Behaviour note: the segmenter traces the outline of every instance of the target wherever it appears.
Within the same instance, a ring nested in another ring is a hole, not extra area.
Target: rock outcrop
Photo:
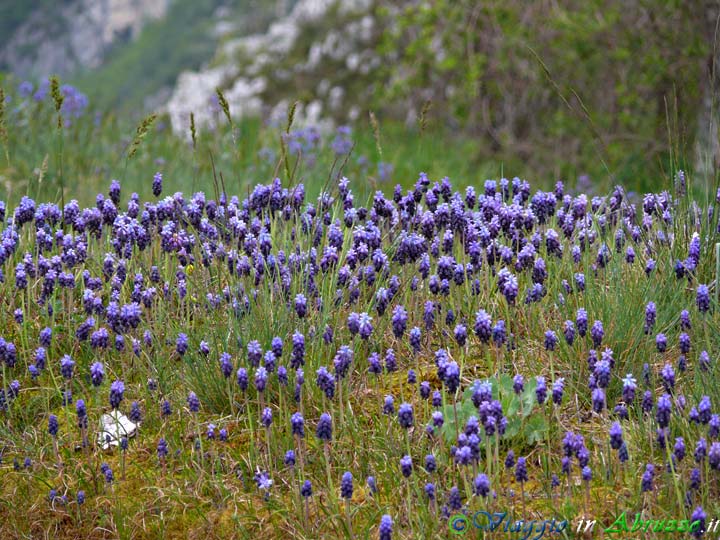
[[[119,41],[130,40],[138,34],[145,22],[164,17],[171,0],[75,0],[70,2],[53,4],[49,7],[40,8],[30,15],[26,21],[17,28],[0,52],[0,63],[18,76],[41,78],[53,73],[65,76],[80,68],[96,68],[101,64],[109,49]]]
[[[291,102],[298,101],[294,125],[299,126],[311,124],[321,129],[333,127],[333,120],[352,119],[359,113],[359,107],[372,91],[372,86],[367,85],[368,76],[379,67],[380,60],[374,50],[379,34],[374,14],[375,4],[373,0],[299,0],[287,15],[279,18],[271,25],[266,33],[231,39],[222,44],[212,65],[202,71],[181,73],[166,108],[174,131],[187,136],[189,132],[189,114],[193,112],[197,128],[213,127],[220,118],[215,89],[220,88],[228,102],[232,117],[240,118],[249,115],[265,114],[271,121],[284,122]],[[351,104],[345,98],[351,91],[353,96]]]

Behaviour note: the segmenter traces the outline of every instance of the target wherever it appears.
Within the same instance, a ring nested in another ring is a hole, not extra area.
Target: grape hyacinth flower
[[[586,465],[586,466],[583,467],[581,474],[582,480],[587,483],[591,482],[592,476],[592,471],[590,467]]]
[[[82,430],[87,427],[87,412],[85,403],[83,399],[78,399],[76,403],[76,411],[78,422],[78,427]]]
[[[448,505],[451,510],[456,511],[461,510],[462,506],[462,497],[460,492],[458,488],[454,486],[451,489],[448,496]]]
[[[544,345],[546,350],[550,351],[554,351],[557,345],[558,341],[557,335],[553,331],[549,330],[545,332],[545,336]]]
[[[331,416],[327,413],[323,413],[320,418],[316,430],[316,437],[322,441],[329,442],[332,438],[332,421]]]
[[[707,455],[707,441],[703,438],[701,438],[697,441],[694,453],[694,458],[697,463],[702,463]]]
[[[385,357],[385,367],[387,372],[389,373],[397,371],[397,363],[395,355],[393,349],[387,349]]]
[[[604,410],[606,401],[605,400],[605,393],[603,389],[598,387],[593,390],[592,395],[592,399],[593,409],[596,413],[600,413]]]
[[[433,454],[429,454],[425,456],[425,468],[428,473],[432,473],[435,472],[437,468],[437,464],[435,456]]]
[[[697,288],[696,297],[696,303],[698,310],[702,313],[709,311],[710,307],[710,295],[708,286],[703,284],[699,284]]]
[[[420,328],[416,326],[411,329],[409,333],[409,342],[411,347],[415,353],[419,352],[421,346],[421,342],[422,332]]]
[[[404,403],[399,406],[398,412],[398,420],[401,427],[408,429],[413,426],[414,421],[414,417],[412,405],[408,403]]]
[[[473,492],[477,495],[483,497],[488,497],[490,490],[490,483],[488,478],[486,474],[480,473],[475,479],[473,483]]]
[[[461,348],[466,344],[467,338],[467,330],[464,324],[457,324],[454,330],[454,336],[456,341]]]
[[[697,538],[700,538],[704,533],[706,529],[706,523],[707,515],[701,506],[697,506],[693,512],[690,519],[691,523],[691,527],[692,531],[691,534]]]
[[[640,407],[644,413],[649,413],[653,408],[653,401],[652,392],[647,389],[643,395],[642,403],[641,401]]]
[[[709,355],[706,350],[702,350],[699,356],[699,366],[701,371],[705,372],[709,371],[711,362]]]
[[[312,496],[312,485],[310,481],[311,480],[305,480],[300,489],[301,496],[306,499]]]
[[[384,514],[381,519],[379,529],[379,540],[392,540],[393,528],[394,523],[390,515]]]
[[[153,176],[152,189],[153,195],[158,198],[162,192],[162,182],[163,178],[162,173],[158,172]]]
[[[637,387],[636,381],[631,374],[627,374],[623,381],[623,388],[622,393],[623,399],[629,406],[634,400]]]
[[[672,403],[669,394],[664,394],[658,399],[657,404],[656,419],[660,428],[666,428],[669,424],[672,407]]]
[[[651,331],[655,324],[656,320],[656,306],[654,302],[649,302],[646,307],[645,314],[645,321],[644,332],[647,336]]]
[[[230,354],[223,352],[220,356],[220,368],[223,376],[227,379],[232,375],[233,367]]]
[[[691,329],[692,328],[689,311],[687,310],[682,310],[680,314],[680,322],[681,330],[686,331]]]
[[[664,334],[660,333],[656,335],[656,347],[658,352],[661,353],[665,352],[667,348],[667,338]]]
[[[307,300],[305,296],[301,293],[296,295],[295,300],[295,312],[299,318],[304,318],[307,313]]]
[[[407,312],[402,305],[397,305],[393,311],[392,318],[392,325],[393,333],[396,338],[400,339],[404,333],[406,328],[408,316]]]
[[[708,424],[711,418],[711,410],[712,412],[710,397],[704,394],[700,400],[697,407],[698,415],[698,419],[700,423],[704,424]]]
[[[510,469],[514,467],[515,465],[515,456],[514,451],[511,449],[507,452],[506,457],[504,463],[506,469]]]
[[[274,482],[270,477],[268,473],[264,471],[256,473],[255,478],[256,483],[258,488],[263,492],[264,499],[268,501],[270,494],[270,490]]]
[[[672,392],[674,388],[675,384],[675,372],[670,364],[666,364],[661,371],[661,376],[664,388],[668,392]]]
[[[524,379],[522,375],[520,374],[516,374],[513,378],[513,389],[514,393],[518,395],[523,393],[524,389]]]
[[[61,360],[61,368],[60,366],[62,376],[66,379],[71,379],[73,375],[73,371],[75,363],[69,355],[64,355]]]
[[[515,469],[515,480],[521,484],[522,501],[523,509],[523,515],[526,515],[525,510],[525,501],[524,484],[528,481],[528,477],[526,461],[526,457],[519,457],[516,464]]]
[[[535,391],[538,404],[543,405],[547,398],[547,389],[545,379],[543,376],[536,376],[536,387]]]
[[[614,422],[611,426],[609,431],[611,448],[612,448],[618,451],[623,444],[623,434],[621,426],[618,422]]]
[[[683,460],[685,456],[686,452],[686,448],[685,443],[683,437],[676,437],[673,449],[673,454],[676,460],[679,462]]]
[[[249,384],[249,379],[248,374],[246,369],[241,367],[237,371],[236,375],[237,381],[238,387],[239,385],[241,391],[245,391]]]
[[[492,335],[492,319],[486,311],[481,309],[477,312],[474,327],[474,331],[476,335],[482,343],[488,343]]]
[[[265,388],[266,388],[268,376],[267,371],[263,366],[257,368],[255,375],[254,382],[257,391],[260,393],[264,392]]]
[[[579,308],[576,315],[576,324],[578,332],[581,337],[585,337],[588,327],[588,315],[585,309]]]
[[[575,324],[570,320],[566,320],[563,327],[563,334],[567,344],[572,347],[575,339]]]
[[[188,336],[184,333],[180,333],[176,340],[176,352],[182,357],[187,352],[188,348]]]
[[[57,437],[59,429],[58,419],[56,415],[50,413],[48,420],[48,433],[53,437]]]
[[[627,447],[627,446],[624,441],[618,451],[618,458],[621,463],[626,463],[629,459],[629,455]]]
[[[713,414],[710,419],[708,426],[708,436],[713,439],[717,439],[720,435],[720,415],[716,414]]]
[[[273,418],[272,411],[271,407],[265,407],[262,411],[260,417],[260,424],[267,428],[271,426]]]
[[[453,394],[455,393],[460,384],[460,371],[459,367],[455,361],[450,361],[445,367],[445,373],[444,382],[447,389],[448,393]]]
[[[383,414],[390,416],[394,414],[395,410],[394,403],[394,398],[390,395],[386,395],[384,399]]]
[[[687,368],[687,357],[683,354],[682,353],[678,359],[678,370],[681,372],[685,372]]]
[[[93,386],[100,386],[104,379],[105,374],[103,364],[100,362],[96,362],[91,365],[90,371],[91,373],[91,379]]]
[[[191,413],[197,413],[200,407],[200,403],[199,399],[196,394],[191,390],[188,395],[187,400],[188,407]]]
[[[526,458],[520,456],[517,460],[515,471],[515,480],[521,483],[527,482],[528,479],[526,462]]]
[[[642,476],[641,481],[641,488],[642,492],[647,492],[653,490],[653,483],[655,472],[655,467],[651,464],[647,464],[645,471]]]
[[[442,395],[440,391],[437,390],[433,392],[432,396],[431,403],[433,407],[440,407],[442,404]],[[442,416],[442,413],[439,414]],[[440,411],[435,411],[438,412]]]
[[[353,475],[348,471],[343,474],[341,481],[341,497],[344,499],[352,499],[353,493]]]
[[[347,326],[349,331],[351,335],[355,335],[359,332],[360,326],[360,314],[353,312],[348,315]]]
[[[717,441],[712,443],[708,452],[708,463],[711,469],[716,470],[720,470],[720,442]]]
[[[593,343],[594,348],[597,349],[599,348],[602,342],[604,335],[604,330],[602,322],[597,319],[593,324],[591,330],[591,336]]]
[[[428,498],[428,500],[432,502],[435,500],[436,496],[436,489],[434,484],[430,482],[427,482],[424,488],[424,492]]]
[[[367,340],[372,333],[373,329],[372,322],[372,318],[366,313],[361,313],[359,319],[359,334],[362,340]]]
[[[113,409],[118,409],[123,398],[125,387],[123,382],[119,380],[115,380],[111,385],[110,390],[110,399],[109,397],[110,404]]]
[[[300,412],[295,412],[291,417],[291,427],[292,435],[301,438],[303,438],[305,434],[304,425],[304,418]]]
[[[111,484],[114,480],[114,475],[112,470],[107,464],[103,464],[104,466],[105,467],[101,466],[101,471],[102,471],[105,478],[107,484]]]
[[[406,479],[412,474],[412,458],[408,455],[406,455],[401,458],[400,462],[400,466],[401,472]]]
[[[492,337],[493,341],[496,346],[501,347],[505,343],[507,336],[505,324],[505,320],[499,320],[493,328],[492,331]]]
[[[430,383],[427,381],[422,381],[419,386],[419,390],[421,398],[425,400],[429,398],[431,390]]]

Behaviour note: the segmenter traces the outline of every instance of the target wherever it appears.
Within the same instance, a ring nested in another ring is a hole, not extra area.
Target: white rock
[[[371,39],[375,23],[371,16],[364,16],[348,24],[343,28],[318,36],[318,41],[310,46],[307,62],[288,66],[282,63],[295,46],[304,26],[322,21],[332,7],[336,6],[341,16],[367,14],[374,0],[299,0],[288,15],[275,21],[264,34],[257,34],[226,42],[220,49],[220,55],[234,70],[212,68],[196,73],[183,73],[178,79],[175,90],[167,105],[174,133],[187,136],[190,112],[194,113],[197,128],[213,127],[218,115],[210,111],[208,106],[217,86],[233,85],[225,94],[234,117],[260,114],[263,108],[261,96],[269,84],[291,85],[295,74],[316,70],[327,57],[347,65],[350,69],[368,73],[371,69],[364,55],[357,54],[358,42]],[[318,99],[296,109],[294,127],[315,124],[322,131],[333,130],[333,121],[320,117],[324,106]],[[271,121],[283,126],[286,121],[289,101],[272,104]],[[338,88],[329,93],[330,108],[340,107],[345,90]],[[318,84],[318,95],[323,96],[330,91],[331,82]],[[236,67],[244,61],[245,65],[241,68]],[[269,82],[264,76],[271,73]]]
[[[346,65],[349,70],[353,72],[357,70],[360,64],[360,55],[354,52],[347,56],[346,61]]]
[[[339,86],[335,86],[330,90],[329,99],[329,107],[333,110],[339,110],[342,104],[342,102],[345,92],[343,88]]]
[[[104,414],[101,418],[101,424],[97,439],[98,444],[104,451],[112,446],[119,446],[122,437],[132,437],[136,434],[138,426],[118,410],[113,410],[110,414]]]

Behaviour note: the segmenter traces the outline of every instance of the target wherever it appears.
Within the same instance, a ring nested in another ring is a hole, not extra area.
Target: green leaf
[[[444,422],[441,431],[442,435],[449,444],[455,443],[457,434],[463,430],[466,423],[470,416],[477,415],[477,412],[470,398],[457,403],[457,429],[455,421],[455,407],[451,404],[447,404],[443,409]]]
[[[508,423],[506,427],[505,433],[502,438],[506,440],[512,439],[517,436],[520,431],[522,423],[520,419],[516,417],[512,418],[508,417]]]
[[[531,414],[535,406],[536,402],[535,390],[537,385],[537,381],[533,378],[531,381],[527,381],[523,392],[521,397],[523,405],[523,416],[525,418]]]
[[[523,431],[528,444],[534,444],[545,439],[545,436],[548,430],[548,426],[544,416],[540,414],[536,414],[528,418],[525,424]]]

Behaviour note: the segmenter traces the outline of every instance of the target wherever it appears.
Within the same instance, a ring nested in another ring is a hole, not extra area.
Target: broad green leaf
[[[540,414],[534,414],[526,420],[523,432],[528,444],[532,445],[545,439],[546,434],[548,430],[548,426],[544,416]]]

